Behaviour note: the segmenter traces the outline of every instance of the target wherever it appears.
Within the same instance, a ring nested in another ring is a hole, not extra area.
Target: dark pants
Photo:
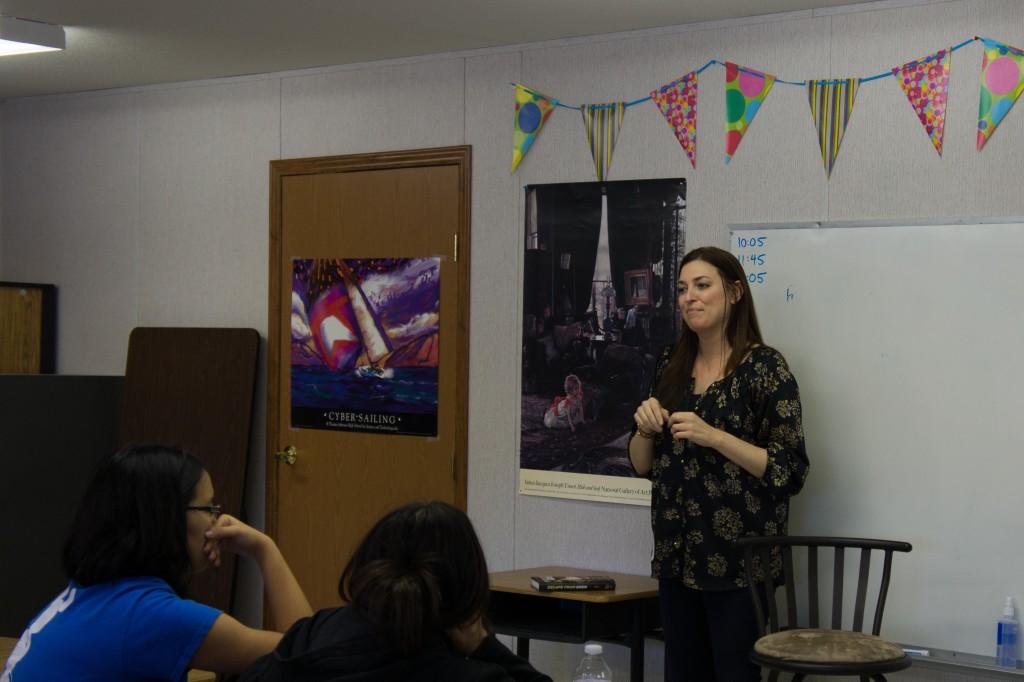
[[[749,656],[759,632],[749,588],[724,591],[704,591],[687,588],[677,579],[661,579],[659,583],[660,610],[664,635],[665,682],[752,682],[760,680],[760,668],[750,661]]]

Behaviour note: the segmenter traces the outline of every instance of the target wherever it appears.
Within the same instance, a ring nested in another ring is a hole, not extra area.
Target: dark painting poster
[[[677,337],[680,322],[675,305],[676,272],[684,251],[686,188],[683,179],[533,185],[526,188],[522,347],[522,383],[520,436],[520,492],[524,494],[646,505],[650,498],[650,482],[635,477],[627,452],[635,408],[648,396],[658,354]]]
[[[292,270],[291,334],[291,427],[428,436],[437,436],[440,281],[440,257],[383,259],[294,259]]]

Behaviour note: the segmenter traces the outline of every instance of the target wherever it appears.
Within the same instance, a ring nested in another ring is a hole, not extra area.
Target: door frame
[[[276,540],[279,491],[277,471],[281,464],[273,454],[282,446],[280,429],[280,398],[281,394],[279,357],[283,326],[291,323],[277,317],[281,309],[282,283],[281,258],[283,221],[282,214],[282,189],[284,178],[291,176],[439,166],[456,166],[459,174],[459,201],[457,225],[453,225],[453,237],[450,254],[456,268],[457,294],[457,334],[454,340],[444,339],[445,343],[456,342],[455,393],[455,423],[452,462],[456,506],[465,512],[467,499],[468,428],[470,212],[471,186],[471,145],[360,154],[275,160],[270,162],[270,214],[266,442],[266,501],[265,528],[268,535]]]

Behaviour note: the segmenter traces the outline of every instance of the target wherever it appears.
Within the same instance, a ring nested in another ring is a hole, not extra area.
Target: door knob
[[[297,461],[297,450],[292,444],[282,450],[275,452],[274,457],[280,462],[292,465]]]

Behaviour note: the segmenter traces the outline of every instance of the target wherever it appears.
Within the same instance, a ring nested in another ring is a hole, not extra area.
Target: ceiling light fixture
[[[0,16],[0,56],[59,50],[65,50],[65,35],[63,26],[53,25],[37,21],[4,16]]]

